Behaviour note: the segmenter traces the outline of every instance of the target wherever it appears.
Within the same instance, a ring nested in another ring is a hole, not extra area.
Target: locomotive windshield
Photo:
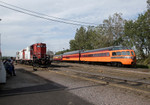
[[[121,52],[112,52],[112,56],[116,56],[127,55],[131,55],[129,51],[123,51]],[[133,53],[132,51],[131,53]]]
[[[46,45],[37,45],[37,47],[46,47]]]
[[[37,47],[40,47],[40,45],[37,45]]]

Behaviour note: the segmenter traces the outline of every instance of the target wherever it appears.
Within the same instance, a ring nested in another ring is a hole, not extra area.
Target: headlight
[[[131,56],[125,56],[126,59],[133,59],[135,57]]]

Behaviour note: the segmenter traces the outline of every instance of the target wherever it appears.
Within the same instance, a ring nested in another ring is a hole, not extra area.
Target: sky
[[[80,25],[62,23],[50,20],[54,20],[66,22],[65,20],[59,20],[58,18],[61,18],[69,20],[74,20],[70,22],[74,23],[73,21],[77,21],[89,23],[102,24],[104,19],[108,19],[108,17],[113,15],[115,13],[123,13],[122,17],[127,20],[133,20],[137,19],[138,15],[145,12],[147,8],[147,4],[146,1],[148,0],[4,0],[1,2],[1,0],[0,1],[0,5],[1,5],[9,7],[11,6],[3,3],[2,2],[3,2],[22,8],[32,11],[47,15],[49,16],[47,16],[39,15],[47,19],[45,19],[39,18],[22,13],[0,6],[0,19],[2,19],[0,22],[1,45],[2,56],[15,56],[17,51],[19,51],[35,43],[40,43],[42,42],[47,44],[47,49],[53,51],[54,53],[61,50],[65,49],[69,49],[69,41],[74,38],[76,31],[76,29],[81,27],[81,25],[86,25],[83,23],[79,23]],[[52,17],[57,17],[57,19],[56,18]],[[19,10],[18,7],[17,10]],[[92,25],[94,24],[89,24]]]

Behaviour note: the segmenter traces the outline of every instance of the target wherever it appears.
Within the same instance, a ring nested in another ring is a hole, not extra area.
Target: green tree
[[[109,40],[107,35],[105,35],[105,30],[103,26],[100,25],[96,27],[95,28],[96,35],[95,40],[96,38],[95,44],[95,48],[100,48],[107,47],[111,44],[109,44]]]
[[[150,21],[149,12],[150,12],[148,9],[147,12],[143,13],[145,14],[140,14],[137,20],[133,21],[131,20],[126,22],[124,32],[124,42],[132,47],[134,47],[132,46],[136,47],[137,53],[138,51],[138,56],[143,59],[144,59],[149,55],[150,51],[150,33],[149,35],[150,31]]]
[[[125,21],[121,16],[122,14],[115,13],[111,18],[111,16],[107,19],[103,21],[103,25],[100,25],[96,27],[92,26],[89,26],[87,29],[87,30],[83,27],[79,27],[81,28],[77,29],[74,40],[71,40],[70,43],[70,49],[72,50],[76,50],[83,49],[87,50],[99,48],[111,46],[118,45],[122,44],[122,38],[124,25]]]
[[[109,18],[103,21],[103,26],[101,27],[105,28],[102,30],[105,32],[103,32],[106,37],[108,40],[108,46],[121,45],[122,41],[123,32],[125,21],[121,16],[123,14],[119,13],[115,13],[112,17],[110,15]]]
[[[147,7],[150,11],[150,0],[147,0]]]
[[[74,40],[75,38],[75,41],[74,42],[70,42],[76,45],[77,46],[73,49],[77,50],[84,49],[85,45],[86,38],[85,40],[86,36],[86,29],[83,27],[79,27],[81,28],[77,29],[75,36]]]
[[[67,49],[65,50],[59,51],[55,53],[55,55],[59,55],[65,53],[65,52],[69,52],[71,50]]]
[[[86,32],[85,41],[85,48],[83,49],[88,50],[89,50],[93,49],[97,47],[96,43],[97,41],[97,35],[95,29],[95,27],[91,26],[89,26]]]
[[[70,40],[69,45],[70,43],[70,49],[71,51],[76,50],[78,50],[79,49],[75,40]]]

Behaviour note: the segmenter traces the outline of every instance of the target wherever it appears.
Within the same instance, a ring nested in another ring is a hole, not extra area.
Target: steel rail
[[[104,78],[102,79],[101,79],[102,81],[105,77],[105,79],[110,79],[118,80],[126,82],[132,82],[140,84],[143,84],[150,85],[150,81],[148,82],[141,81],[141,79],[137,79],[139,80],[135,79],[123,78],[122,78],[114,76],[110,76],[105,74],[95,73],[83,71],[81,71],[70,69],[65,68],[65,70],[60,70],[63,71],[70,71],[83,74],[85,75],[86,74],[95,76]],[[146,78],[143,78],[144,81]],[[103,80],[105,81],[107,80]]]

